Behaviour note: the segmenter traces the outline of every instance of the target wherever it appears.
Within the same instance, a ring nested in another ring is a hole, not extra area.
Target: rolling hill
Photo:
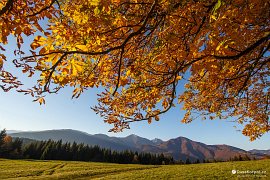
[[[62,139],[63,142],[71,142],[82,143],[94,146],[95,145],[99,145],[100,147],[109,148],[116,150],[123,150],[132,148],[130,147],[123,142],[122,142],[115,138],[104,135],[91,135],[80,131],[68,129],[63,129],[59,130],[55,130],[37,131],[21,132],[8,134],[13,137],[26,138],[30,139],[39,140],[39,141],[53,139],[51,140],[57,141]]]

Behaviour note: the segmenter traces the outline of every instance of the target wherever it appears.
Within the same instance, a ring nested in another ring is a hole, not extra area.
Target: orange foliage
[[[270,86],[269,69],[270,26],[269,21],[270,6],[268,0],[239,0],[235,1],[213,0],[195,1],[187,0],[180,1],[170,0],[109,0],[31,1],[13,1],[13,6],[5,13],[0,13],[2,19],[9,18],[8,24],[1,21],[2,27],[1,43],[7,43],[7,36],[12,34],[17,38],[19,49],[23,41],[21,34],[31,35],[36,30],[43,32],[45,36],[37,36],[31,45],[33,55],[14,62],[18,67],[22,67],[24,73],[28,72],[30,77],[36,71],[41,72],[40,79],[37,86],[31,89],[19,91],[36,97],[36,101],[43,104],[46,93],[53,93],[66,86],[74,87],[73,97],[78,97],[85,89],[102,86],[106,90],[99,95],[99,104],[92,109],[101,115],[107,123],[115,125],[112,131],[117,132],[129,127],[130,122],[146,120],[150,123],[154,120],[158,121],[160,115],[167,112],[176,103],[182,104],[186,113],[181,122],[188,123],[195,119],[198,114],[202,117],[211,119],[235,117],[235,121],[244,125],[243,134],[253,140],[270,130],[269,121]],[[49,31],[45,32],[38,24],[38,20],[45,17],[49,19]],[[8,5],[8,0],[1,2],[0,9]],[[30,66],[30,62],[36,62],[34,66]],[[2,75],[5,79],[9,75]],[[183,83],[185,87],[178,87]],[[185,92],[179,91],[184,88]]]
[[[4,143],[8,143],[12,142],[12,137],[10,136],[5,136],[4,141]]]

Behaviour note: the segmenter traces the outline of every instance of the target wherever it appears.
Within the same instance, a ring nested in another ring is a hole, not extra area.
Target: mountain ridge
[[[193,160],[193,161],[197,160],[201,161],[205,159],[214,160],[228,160],[233,157],[241,155],[241,156],[260,157],[264,155],[259,150],[250,152],[236,147],[224,144],[212,145],[208,145],[201,142],[194,141],[182,136],[164,141],[160,139],[156,139],[150,140],[146,138],[138,136],[134,134],[124,137],[113,137],[103,134],[96,134],[92,135],[85,132],[80,131],[71,129],[59,129],[57,130],[33,131],[25,131],[13,133],[9,133],[10,136],[15,137],[32,139],[41,141],[51,139],[57,141],[61,139],[64,142],[71,142],[82,143],[94,146],[97,145],[103,148],[107,148],[120,151],[125,150],[129,150],[141,152],[160,153],[173,156],[174,159],[179,160],[185,161],[187,159]]]

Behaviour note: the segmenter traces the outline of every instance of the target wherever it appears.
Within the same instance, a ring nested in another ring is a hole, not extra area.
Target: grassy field
[[[202,164],[180,165],[167,165],[163,166],[143,165],[131,165],[117,164],[101,163],[83,162],[61,161],[50,161],[28,160],[12,160],[0,159],[0,179],[51,179],[121,179],[125,179],[129,180],[134,179],[177,179],[183,179],[187,180],[192,179],[263,179],[270,179],[270,160],[249,161],[241,162],[232,162],[214,163]],[[236,174],[232,174],[232,170],[236,170]]]

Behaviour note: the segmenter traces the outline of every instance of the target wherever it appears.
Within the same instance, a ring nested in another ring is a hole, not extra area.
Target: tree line
[[[213,158],[215,159],[194,159],[186,158],[186,160],[180,160],[174,161],[174,164],[191,164],[208,163],[215,163],[219,162],[236,161],[245,161],[256,160],[256,158],[254,157],[252,158],[247,155],[243,155],[239,154],[240,155],[236,155],[232,157],[227,160],[217,159]],[[263,157],[266,159],[267,159],[267,156]]]
[[[171,157],[163,154],[158,154],[138,152],[134,152],[129,150],[121,151],[114,151],[110,149],[102,148],[98,146],[91,146],[80,143],[72,142],[74,143],[66,142],[49,140],[45,141],[37,141],[33,142],[23,145],[23,141],[21,139],[17,138],[12,139],[12,137],[8,136],[4,129],[0,134],[0,158],[23,159],[55,160],[81,161],[104,162],[126,164],[145,164],[158,165],[173,164],[175,160]]]

